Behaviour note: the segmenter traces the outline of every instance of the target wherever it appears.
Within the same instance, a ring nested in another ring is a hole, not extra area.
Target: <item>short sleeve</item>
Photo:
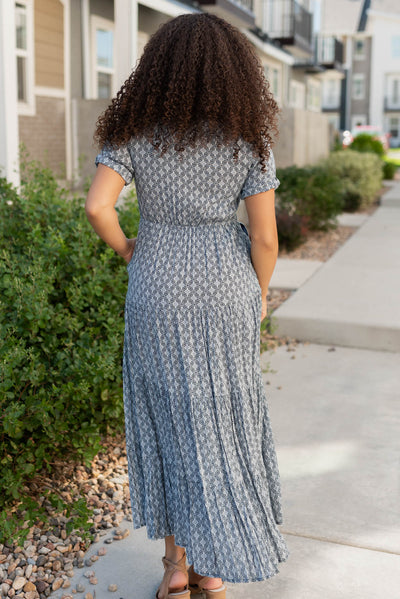
[[[280,182],[276,175],[276,169],[275,162],[272,150],[270,150],[270,154],[267,163],[267,167],[265,172],[261,171],[260,157],[256,159],[251,166],[240,193],[240,199],[243,200],[247,197],[253,195],[273,189],[275,189],[279,186]]]
[[[102,149],[102,151],[96,156],[95,163],[96,167],[101,163],[117,172],[125,181],[125,186],[131,183],[134,177],[134,172],[131,155],[129,149],[129,144],[114,148],[106,144]]]

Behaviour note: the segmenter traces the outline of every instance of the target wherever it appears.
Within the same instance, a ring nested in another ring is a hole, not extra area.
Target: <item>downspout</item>
[[[72,137],[71,100],[71,30],[70,7],[70,0],[60,0],[63,5],[64,27],[64,78],[65,100],[65,125],[66,147],[66,177],[67,181],[72,181]]]

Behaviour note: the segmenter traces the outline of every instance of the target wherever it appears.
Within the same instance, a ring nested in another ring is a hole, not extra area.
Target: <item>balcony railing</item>
[[[387,112],[393,111],[400,112],[400,97],[396,97],[390,96],[392,97],[385,97],[384,100],[384,110]]]
[[[198,4],[213,13],[227,20],[238,27],[245,27],[254,26],[255,21],[254,8],[254,0],[197,0]]]
[[[243,7],[249,11],[250,12],[254,12],[253,7],[254,9],[253,3],[254,5],[253,0],[235,0],[235,3]]]
[[[312,53],[312,14],[308,11],[295,0],[264,0],[264,17],[263,28],[270,38],[278,40],[282,45],[291,46],[299,46],[299,48]]]
[[[318,63],[331,68],[343,64],[343,43],[334,37],[319,37],[316,41],[316,54]]]

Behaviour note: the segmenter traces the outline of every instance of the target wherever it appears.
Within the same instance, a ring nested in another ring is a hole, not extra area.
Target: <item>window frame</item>
[[[365,60],[366,56],[366,40],[363,38],[356,38],[354,39],[354,43],[353,52],[354,60]],[[358,53],[357,50],[357,44],[362,41],[362,53]]]
[[[321,83],[312,78],[308,78],[306,85],[306,109],[313,112],[321,112],[322,104],[322,96]]]
[[[36,106],[34,90],[34,15],[33,4],[34,0],[14,0],[15,20],[15,30],[14,34],[15,46],[15,58],[16,62],[19,57],[25,59],[25,74],[26,100],[18,100],[18,69],[16,66],[17,80],[17,87],[16,91],[17,97],[17,109],[18,115],[25,116],[34,116],[36,113]],[[17,48],[16,37],[16,20],[18,9],[18,5],[25,7],[26,21],[26,49]]]
[[[115,29],[115,23],[112,21],[96,15],[91,15],[91,51],[92,93],[92,99],[99,99],[98,86],[98,73],[103,73],[111,75],[111,93],[109,100],[117,93],[116,84],[116,52]],[[96,33],[98,29],[101,29],[111,31],[113,35],[113,67],[102,67],[97,64],[97,42]]]
[[[400,35],[393,35],[391,39],[391,52],[392,58],[397,59],[395,58],[400,58]]]
[[[364,100],[365,98],[366,91],[365,86],[365,74],[363,73],[354,73],[352,77],[352,91],[351,96],[353,100]],[[359,95],[355,93],[355,84],[357,80],[362,83],[362,91]]]
[[[339,109],[341,104],[341,80],[336,78],[331,77],[322,80],[322,104],[323,108],[330,109]],[[331,87],[334,89],[329,89]],[[333,92],[332,94],[329,92]]]
[[[296,108],[304,110],[306,109],[306,88],[305,84],[296,80],[291,79],[289,85],[289,106],[292,108]]]
[[[265,76],[268,81],[270,86],[270,90],[274,97],[277,102],[280,103],[282,94],[282,69],[278,66],[274,64],[269,63],[265,63],[263,66]]]
[[[387,129],[390,133],[393,139],[399,140],[400,138],[400,116],[394,115],[396,116],[392,116],[388,117],[387,124]],[[395,127],[397,130],[397,136],[392,135],[392,132]],[[394,121],[398,121],[396,125],[392,125],[393,120]]]

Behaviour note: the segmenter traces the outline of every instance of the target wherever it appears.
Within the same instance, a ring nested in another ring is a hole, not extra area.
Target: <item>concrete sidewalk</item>
[[[284,346],[262,354],[261,361],[281,474],[284,523],[281,527],[291,553],[287,561],[279,565],[280,573],[267,581],[249,584],[228,584],[227,599],[400,599],[400,485],[399,472],[400,440],[399,383],[400,349],[400,317],[399,313],[400,285],[400,209],[382,207],[377,210],[333,257],[310,274],[303,286],[273,314],[280,313],[280,333],[284,322],[304,327],[300,330],[306,336],[315,335],[321,344],[325,330],[330,344],[359,344],[368,340],[374,345],[394,352],[299,343],[291,352]],[[77,570],[71,581],[71,589],[80,583],[98,599],[153,599],[163,573],[161,558],[164,554],[164,542],[148,540],[145,527],[134,531],[131,522],[124,522],[120,527],[131,529],[128,538],[105,545],[108,553],[88,568]],[[99,584],[91,586],[83,574],[89,569],[95,572]],[[106,536],[87,552],[87,558],[97,552]],[[117,592],[108,592],[108,584],[118,584]],[[287,334],[297,336],[289,326]]]
[[[291,553],[287,561],[280,564],[280,573],[267,581],[249,584],[228,584],[227,599],[400,599],[400,520],[399,497],[400,414],[398,408],[398,376],[399,356],[391,353],[313,345],[299,344],[294,351],[287,351],[286,346],[279,347],[272,353],[263,353],[261,359],[281,474],[284,522],[281,528]],[[96,591],[96,599],[153,599],[163,571],[161,561],[164,551],[164,542],[147,539],[145,527],[134,531],[129,521],[121,525],[132,530],[129,537],[106,546],[108,553],[89,568],[78,570],[71,581],[73,590],[78,582],[83,582],[86,591]],[[89,569],[94,571],[99,583],[93,587],[82,574]],[[89,548],[88,556],[96,553],[103,540]],[[118,592],[112,593],[107,590],[110,583],[118,584]]]
[[[399,352],[400,350],[400,184],[396,184],[388,193],[392,199],[399,198],[399,207],[387,207],[385,201],[360,227],[354,234],[330,259],[317,269],[291,297],[273,313],[277,327],[276,334],[296,338],[303,341]]]

